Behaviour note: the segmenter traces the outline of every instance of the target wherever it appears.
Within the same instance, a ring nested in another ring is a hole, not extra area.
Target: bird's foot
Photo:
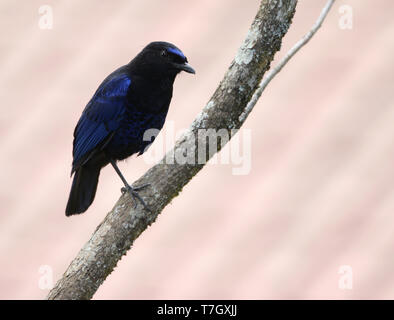
[[[144,184],[144,185],[136,187],[132,187],[129,185],[126,186],[121,188],[121,192],[124,193],[128,192],[132,197],[134,201],[134,209],[136,208],[137,204],[137,200],[140,201],[140,202],[147,211],[152,212],[145,202],[138,193],[138,191],[139,191],[151,185],[149,184]]]
[[[134,191],[138,192],[139,191],[151,185],[149,182],[148,184],[140,185],[142,186],[132,187],[128,185],[127,187],[123,187],[121,188],[121,192],[124,193],[131,189]]]

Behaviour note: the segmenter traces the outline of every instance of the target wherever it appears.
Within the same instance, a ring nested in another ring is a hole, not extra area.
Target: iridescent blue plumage
[[[178,56],[183,60],[187,59],[186,58],[185,56],[179,49],[175,48],[168,48],[168,50],[167,48],[168,52],[170,52]]]
[[[125,111],[125,102],[131,81],[127,74],[116,72],[105,79],[85,108],[74,132],[73,165],[72,171],[75,171],[78,166],[80,166],[89,159],[91,152],[97,147],[116,130],[119,128],[122,117]]]

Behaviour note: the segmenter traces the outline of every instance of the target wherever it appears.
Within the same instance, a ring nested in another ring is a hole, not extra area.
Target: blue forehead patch
[[[183,53],[179,50],[175,48],[173,48],[169,47],[171,48],[166,49],[170,52],[181,57],[182,59],[186,59],[186,58]]]

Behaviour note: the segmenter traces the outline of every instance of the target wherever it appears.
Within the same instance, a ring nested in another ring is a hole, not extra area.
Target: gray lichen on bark
[[[134,185],[140,185],[149,183],[150,187],[139,192],[153,212],[146,212],[139,203],[135,209],[133,202],[127,194],[122,195],[118,201],[99,226],[49,294],[47,299],[90,299],[104,280],[113,270],[119,260],[130,248],[137,237],[150,225],[155,221],[158,215],[169,202],[180,193],[182,189],[205,164],[182,164],[176,163],[170,164],[163,160],[148,170]],[[254,92],[258,86],[264,74],[268,70],[276,52],[280,49],[282,39],[290,26],[295,9],[298,0],[263,0],[247,35],[220,84],[209,101],[187,131],[176,143],[174,147],[166,157],[192,150],[196,153],[196,139],[191,139],[197,135],[198,129],[239,129],[246,119],[245,109]],[[224,145],[218,144],[217,151]]]

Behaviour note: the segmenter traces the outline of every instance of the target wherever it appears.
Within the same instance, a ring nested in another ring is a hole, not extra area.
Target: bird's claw
[[[123,187],[121,189],[122,194],[126,193],[127,192],[131,195],[134,201],[134,205],[133,208],[135,209],[137,206],[137,199],[143,205],[144,209],[150,212],[152,212],[145,202],[137,192],[148,186],[150,186],[150,184],[145,184],[145,185],[134,187],[129,186]]]
[[[121,193],[123,194],[129,190],[132,189],[133,191],[137,191],[137,192],[151,185],[149,182],[148,184],[140,185],[142,186],[134,187],[128,186],[128,188],[124,187],[121,188]]]
[[[140,186],[134,187],[133,188],[134,191],[139,191],[147,187],[151,186],[151,184],[149,183],[141,185]]]

